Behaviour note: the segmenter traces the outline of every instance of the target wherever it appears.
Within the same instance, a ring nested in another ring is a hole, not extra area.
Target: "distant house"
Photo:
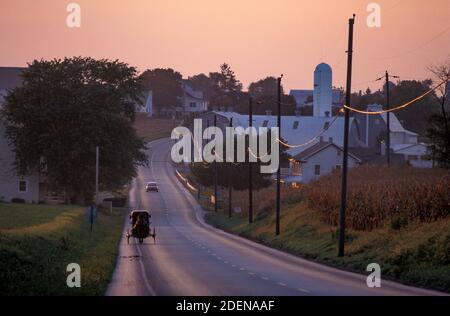
[[[146,113],[148,117],[152,117],[154,113],[153,112],[153,93],[152,91],[148,91],[144,93],[142,99],[141,98],[142,105],[136,105],[136,112],[145,113]]]
[[[182,117],[193,115],[197,115],[203,113],[207,111],[209,102],[205,97],[202,91],[197,91],[189,84],[188,80],[181,80],[180,82],[182,90],[182,95],[183,96],[179,97],[180,105],[176,107],[162,107],[160,111],[160,115],[171,118]]]
[[[13,149],[10,145],[8,140],[5,135],[5,127],[0,116],[0,200],[5,201],[10,201],[15,198],[22,199],[28,203],[39,202],[45,198],[44,184],[38,172],[26,175],[18,175],[14,170],[14,162],[15,158]],[[22,82],[20,75],[24,68],[10,67],[0,67],[0,108],[3,106],[4,98],[10,90],[20,86]]]
[[[206,112],[208,107],[208,102],[205,98],[203,92],[195,90],[189,84],[186,80],[182,80],[181,84],[183,92],[183,95],[181,99],[181,103],[182,112],[187,113],[199,113]]]
[[[381,136],[386,134],[387,126],[387,114],[369,115],[356,113],[355,117],[361,129],[361,133],[363,137],[363,141],[366,147],[371,148],[377,147]],[[405,129],[394,113],[390,113],[390,123],[391,145],[398,144],[418,144],[418,134]],[[382,110],[382,105],[377,104],[367,105],[367,112],[374,112]]]
[[[418,138],[418,134],[405,129],[394,113],[390,113],[390,128],[391,154],[399,156],[403,156],[403,161],[415,167],[428,168],[432,168],[433,164],[428,148],[428,144],[419,143]],[[386,153],[386,143],[381,140],[385,137],[387,129],[387,114],[368,115],[366,114],[354,114],[361,131],[362,139],[365,148],[380,148],[379,152],[383,157]],[[367,105],[367,111],[374,112],[382,110],[382,105],[376,104]]]
[[[308,183],[321,177],[329,174],[335,170],[341,170],[343,152],[342,148],[331,142],[319,142],[303,151],[297,155],[293,157],[293,163],[297,162],[298,164],[297,168],[301,183]],[[348,167],[351,168],[361,163],[360,159],[351,153],[349,153]],[[292,180],[287,182],[293,182]]]
[[[410,165],[414,167],[423,168],[433,168],[433,163],[431,155],[429,153],[427,144],[422,143],[415,144],[394,144],[391,149],[393,153],[399,155],[403,155],[406,162]]]

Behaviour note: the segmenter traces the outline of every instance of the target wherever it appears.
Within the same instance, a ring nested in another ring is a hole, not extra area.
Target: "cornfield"
[[[433,170],[409,168],[394,168],[367,166],[362,166],[349,171],[346,222],[347,226],[356,230],[369,231],[383,226],[397,218],[410,222],[414,221],[429,222],[448,217],[450,213],[450,172],[446,170],[433,169]],[[304,187],[304,194],[310,207],[320,212],[324,220],[331,225],[337,225],[339,218],[341,179],[339,172],[328,176],[324,177]]]

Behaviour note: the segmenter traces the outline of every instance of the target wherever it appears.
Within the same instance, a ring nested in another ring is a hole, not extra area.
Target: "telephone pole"
[[[345,239],[346,219],[345,212],[346,214],[347,191],[348,156],[349,139],[349,129],[350,113],[348,109],[344,108],[345,117],[344,134],[344,149],[342,173],[341,198],[341,205],[339,217],[339,257],[343,257],[345,254]],[[345,101],[347,106],[351,107],[351,92],[352,70],[353,44],[353,33],[355,18],[355,14],[349,21],[349,29],[348,52],[347,50],[348,58],[347,71],[346,94],[346,99]]]
[[[390,118],[390,84],[389,86],[390,81],[389,79],[390,77],[395,78],[400,78],[399,76],[395,76],[389,75],[389,71],[386,71],[384,78],[382,77],[376,80],[380,80],[385,79],[386,98],[386,102],[387,118],[386,122],[387,126],[386,131],[386,148],[387,164],[389,168],[391,164],[391,139]]]
[[[215,212],[218,212],[218,174],[217,155],[216,156],[215,154],[214,167],[214,188],[215,204],[214,208]],[[217,117],[218,116],[214,115],[214,127],[217,127]],[[216,154],[216,149],[215,147],[214,152]]]
[[[249,171],[248,177],[249,195],[249,211],[248,209],[249,223],[252,224],[253,222],[253,177],[252,179],[253,173],[253,169],[250,157],[250,152],[251,133],[253,125],[253,99],[251,96],[249,99],[249,129],[250,133],[248,139],[248,149]]]
[[[232,216],[232,189],[233,191],[232,185],[233,169],[233,165],[230,161],[229,165],[228,180],[229,192],[228,196],[229,200],[229,206],[228,213],[230,219]],[[231,118],[230,121],[230,128],[234,127],[233,126],[233,118]],[[234,159],[234,149],[233,152],[233,161]]]
[[[277,183],[276,206],[276,236],[280,235],[280,230],[281,196],[281,161],[278,166],[277,173]],[[278,113],[277,124],[279,132],[278,136],[281,141],[281,87],[281,83],[283,75],[282,75],[277,79],[278,87]],[[278,154],[280,158],[281,156],[281,146],[279,146],[279,152]]]

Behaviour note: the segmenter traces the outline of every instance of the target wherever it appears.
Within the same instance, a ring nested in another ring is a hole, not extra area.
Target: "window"
[[[192,108],[195,108],[197,106],[196,102],[190,102],[190,105],[188,105]]]
[[[342,156],[342,153],[340,149],[337,149],[337,156],[340,157]]]
[[[336,165],[335,169],[339,171],[341,170],[341,165]]]
[[[321,168],[320,165],[315,165],[315,174],[316,176],[320,176],[321,169],[320,171]]]
[[[19,180],[19,185],[18,190],[19,188],[19,193],[26,193],[27,191],[27,181],[25,180]]]
[[[295,121],[293,125],[293,129],[298,129],[299,125],[299,121]]]
[[[407,159],[410,161],[414,161],[418,160],[418,156],[416,155],[408,155]]]
[[[324,130],[328,130],[330,127],[330,122],[325,122],[324,126]]]
[[[268,127],[269,121],[267,120],[266,119],[263,123],[262,127]]]
[[[421,159],[425,161],[431,161],[432,159],[431,155],[424,155],[420,157],[422,158]]]

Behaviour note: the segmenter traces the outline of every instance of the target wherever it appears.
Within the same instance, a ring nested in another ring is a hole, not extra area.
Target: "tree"
[[[173,108],[181,105],[180,97],[182,97],[183,93],[181,85],[182,75],[178,72],[170,68],[166,69],[157,68],[155,69],[145,71],[142,75],[143,85],[146,90],[151,90],[153,93],[153,104],[156,110],[161,110],[163,107],[168,108]]]
[[[209,76],[213,83],[214,95],[215,95],[211,100],[211,106],[235,106],[239,101],[239,96],[242,89],[242,85],[239,80],[238,81],[234,72],[228,64],[225,63],[220,66],[220,72],[212,72]]]
[[[249,92],[252,97],[257,98],[264,96],[277,96],[278,94],[278,83],[277,78],[273,77],[266,77],[266,78],[250,84],[249,87]],[[284,95],[284,91],[282,86],[282,95]]]
[[[436,79],[440,82],[445,82],[445,83],[440,90],[440,96],[435,95],[440,105],[441,112],[438,114],[434,114],[430,119],[430,126],[427,131],[427,135],[431,142],[430,149],[435,160],[443,167],[450,168],[450,119],[449,108],[448,95],[450,88],[449,84],[450,76],[450,60],[446,64],[430,67],[430,71],[435,75]]]
[[[398,118],[406,129],[410,130],[417,133],[422,136],[426,136],[428,121],[432,115],[439,113],[439,105],[431,94],[417,102],[412,106],[406,108],[406,109],[396,112]],[[399,81],[396,86],[391,91],[391,107],[403,104],[423,94],[431,89],[432,81],[430,80],[419,81],[411,80]]]
[[[15,151],[15,169],[20,174],[27,174],[37,170],[46,175],[49,187],[62,191],[79,203],[91,198],[94,190],[96,145],[100,147],[100,186],[102,190],[115,190],[120,188],[136,175],[137,166],[147,163],[144,142],[137,136],[132,124],[134,117],[135,104],[141,101],[142,88],[136,69],[118,61],[96,60],[89,58],[75,57],[48,61],[34,61],[23,72],[23,85],[15,89],[6,97],[2,115],[5,121],[6,133]]]
[[[202,91],[204,96],[207,100],[210,100],[215,94],[214,87],[214,83],[212,79],[206,75],[202,73],[188,78],[189,83],[191,87],[198,91]]]

